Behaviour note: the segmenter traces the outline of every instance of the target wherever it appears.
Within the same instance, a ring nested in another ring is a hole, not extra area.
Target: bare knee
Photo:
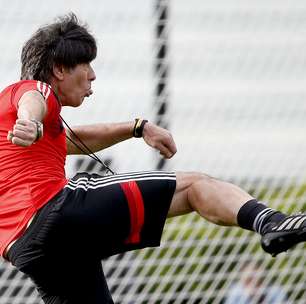
[[[191,198],[193,190],[195,184],[204,179],[208,179],[211,178],[206,175],[200,173],[194,172],[176,172],[177,183],[175,192],[169,209],[168,216],[169,217],[186,214],[196,210],[195,206],[191,203]]]
[[[220,183],[222,182],[204,175],[200,175],[202,176],[190,186],[187,193],[188,195],[188,201],[193,210],[203,217],[211,222],[218,224],[224,224],[223,220],[220,220],[218,214],[217,216],[217,211],[221,206],[219,197],[217,193],[220,191]]]
[[[216,216],[216,211],[219,207],[219,202],[217,193],[220,191],[220,185],[221,181],[218,180],[203,174],[200,174],[197,179],[190,186],[187,192],[188,201],[192,209],[198,213],[203,217],[212,222],[219,224],[224,224],[218,220],[218,216]]]
[[[169,212],[169,216],[173,216],[187,213],[193,211],[198,212],[201,216],[214,223],[222,225],[236,225],[237,214],[239,210],[244,203],[252,198],[251,196],[240,188],[230,183],[222,181],[200,173],[177,173],[177,187]]]
[[[252,196],[234,184],[216,179],[206,176],[192,184],[190,191],[188,191],[189,199],[188,197],[190,203],[199,214],[211,222],[221,225],[237,225],[237,215],[240,209],[248,200],[252,199]]]

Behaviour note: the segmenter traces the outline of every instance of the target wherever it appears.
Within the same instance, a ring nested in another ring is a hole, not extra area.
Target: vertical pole
[[[168,86],[169,66],[167,55],[168,45],[168,18],[169,0],[156,0],[155,9],[156,22],[155,33],[155,55],[154,70],[156,82],[155,91],[155,108],[157,109],[156,114],[156,124],[164,128],[170,127],[169,126],[166,115],[167,113],[169,98]],[[157,169],[159,170],[163,168],[165,164],[165,159],[160,157],[156,166]]]

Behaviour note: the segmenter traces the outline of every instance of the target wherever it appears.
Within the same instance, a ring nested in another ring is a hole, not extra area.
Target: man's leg
[[[114,303],[112,299],[107,286],[100,259],[93,254],[86,251],[86,241],[91,235],[81,235],[82,227],[74,226],[72,231],[67,229],[71,223],[68,218],[67,226],[64,225],[62,214],[62,203],[73,203],[73,198],[70,191],[62,191],[39,210],[28,228],[25,232],[13,245],[8,252],[7,258],[16,268],[30,277],[35,284],[45,304],[82,304],[86,303],[95,304],[105,303],[109,304]],[[77,201],[74,207],[77,208]]]
[[[173,197],[168,214],[169,217],[175,216],[194,211],[198,212],[202,217],[215,224],[229,226],[239,226],[243,228],[255,231],[263,235],[262,244],[264,250],[275,255],[290,248],[300,242],[306,241],[306,214],[295,215],[287,217],[286,215],[278,211],[274,210],[259,202],[240,188],[230,183],[215,179],[203,174],[197,173],[177,173],[177,183],[176,190]]]
[[[50,262],[39,270],[37,270],[38,276],[36,277],[32,277],[43,300],[47,304],[99,304],[101,303],[110,304],[114,303],[109,292],[100,261],[92,261],[92,259],[81,257],[77,259],[74,258],[68,261],[62,261],[58,263]]]
[[[176,174],[177,178],[177,186],[170,207],[168,215],[170,217],[179,215],[194,211],[198,212],[203,217],[213,223],[221,225],[230,226],[237,225],[237,216],[238,212],[244,203],[253,199],[253,197],[235,185],[212,178],[206,175],[197,173],[182,173],[180,172]]]

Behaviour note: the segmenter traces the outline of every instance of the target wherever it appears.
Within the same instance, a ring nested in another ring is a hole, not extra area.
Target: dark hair
[[[87,26],[80,23],[75,14],[71,13],[70,14],[60,17],[53,23],[39,28],[29,40],[25,44],[22,49],[21,60],[22,65],[21,70],[21,79],[31,79],[43,81],[48,83],[53,73],[53,67],[59,65],[69,68],[73,68],[78,64],[91,62],[96,57],[97,51],[97,47],[95,39],[87,30]]]

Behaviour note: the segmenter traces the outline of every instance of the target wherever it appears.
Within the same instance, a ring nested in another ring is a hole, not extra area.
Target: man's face
[[[89,97],[93,92],[91,88],[91,82],[95,80],[96,76],[94,71],[89,62],[84,64],[79,64],[73,69],[62,68],[62,78],[57,83],[57,93],[59,97],[60,101],[63,106],[68,106],[77,107],[81,105],[85,97]]]

